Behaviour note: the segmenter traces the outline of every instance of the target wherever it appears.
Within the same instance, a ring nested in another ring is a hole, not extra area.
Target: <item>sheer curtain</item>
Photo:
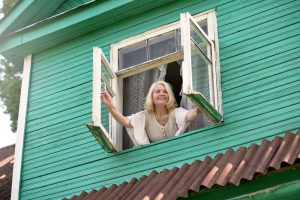
[[[166,73],[165,66],[160,66],[162,67],[157,68],[125,78],[123,81],[123,112],[124,116],[128,116],[130,115],[138,112],[144,110],[144,103],[146,99],[146,96],[149,90],[152,83],[158,80],[164,80],[164,77]],[[123,129],[123,146],[125,149],[133,146],[132,142],[127,134],[125,129]]]

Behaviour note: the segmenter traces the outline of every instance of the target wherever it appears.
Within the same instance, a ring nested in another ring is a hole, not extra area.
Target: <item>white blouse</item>
[[[145,118],[145,110],[139,112],[127,117],[131,122],[133,128],[126,128],[128,134],[133,142],[134,145],[137,146],[146,144],[150,143],[150,141],[145,130],[146,123]],[[186,122],[186,117],[189,111],[181,107],[174,109],[174,112],[176,124],[178,128],[174,136],[184,133],[184,132],[189,124],[190,123]]]

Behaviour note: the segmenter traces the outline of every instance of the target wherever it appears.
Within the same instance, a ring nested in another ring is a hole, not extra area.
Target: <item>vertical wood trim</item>
[[[94,126],[100,126],[101,116],[101,108],[100,93],[101,87],[100,89],[101,77],[101,53],[99,48],[95,47],[93,49],[93,90],[92,109],[92,117]]]
[[[116,94],[116,96],[112,99],[114,104],[118,110],[122,113],[123,113],[123,103],[122,105],[123,99],[123,79],[118,77],[114,78],[116,79],[112,79],[112,87]],[[110,114],[110,125],[113,136],[114,135],[116,143],[116,148],[120,150],[123,150],[123,128]],[[110,58],[111,66],[114,72],[118,72],[118,52],[119,46],[115,44],[111,44]]]
[[[214,36],[215,50],[215,65],[216,77],[216,81],[217,103],[217,109],[222,116],[223,116],[222,101],[222,97],[221,80],[221,76],[220,71],[221,73],[220,66],[219,48],[218,33],[218,29],[216,12],[214,11],[212,12],[211,13],[212,17],[211,18],[213,24],[213,28],[214,32],[213,31]]]
[[[32,61],[32,55],[27,55],[24,59],[23,73],[23,77],[21,89],[20,102],[18,119],[17,134],[17,138],[15,152],[12,183],[11,199],[14,200],[18,200],[19,198],[19,194],[21,178],[22,157],[25,134],[26,119],[28,103],[29,91],[30,80],[30,76]]]
[[[186,13],[182,13],[180,17],[181,27],[181,43],[183,46],[184,55],[184,59],[182,63],[182,79],[183,83],[182,85],[183,93],[188,95],[193,88],[191,73],[192,72],[191,61],[191,48],[189,32],[190,32],[190,26],[188,17]]]

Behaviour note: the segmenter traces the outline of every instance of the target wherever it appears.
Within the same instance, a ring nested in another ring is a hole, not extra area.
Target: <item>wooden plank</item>
[[[228,81],[230,81],[240,77],[247,76],[247,74],[252,74],[256,72],[266,68],[267,69],[273,67],[271,66],[279,65],[286,62],[297,58],[300,53],[300,47],[292,49],[288,49],[290,48],[288,46],[284,51],[264,58],[242,66],[233,68],[222,73],[223,77],[225,77],[221,80],[223,81],[224,87],[226,87]]]
[[[53,191],[54,184],[50,184],[53,185],[46,188],[40,188],[40,193],[38,194],[44,193],[42,192],[46,193],[48,189],[48,195],[50,190],[51,192],[51,186]],[[90,185],[92,181],[93,182],[95,183],[95,179],[94,181],[93,178],[85,176],[84,177],[90,180],[86,180],[84,181],[88,181]],[[151,168],[151,163],[153,166],[153,161],[152,159],[152,164],[150,159],[146,160],[150,163],[148,163],[143,166],[149,166],[150,170]],[[73,183],[68,185],[76,185],[74,184],[76,183],[73,182],[77,180],[75,178],[71,178],[69,183]],[[173,157],[174,160],[175,158],[174,162],[180,158],[177,157],[176,159],[176,156],[168,154],[164,154],[167,156]],[[106,184],[111,184],[112,182],[110,178],[108,177],[106,177],[104,178],[109,181],[107,181],[108,183]],[[54,185],[58,186],[66,183],[60,182]],[[81,187],[82,183],[77,183],[79,184],[76,184],[77,187]],[[169,161],[169,159],[166,159],[163,155],[162,158],[165,161]],[[108,175],[113,174],[113,172],[110,173],[106,172],[106,176],[110,176]],[[256,135],[252,135],[252,139],[254,139],[255,137],[259,137]],[[194,154],[196,153],[191,153],[194,155],[191,155],[192,158],[197,155]],[[90,176],[97,176],[97,174],[90,174]],[[185,150],[184,150],[181,152],[186,154]],[[203,148],[207,147],[208,146],[204,145]],[[202,147],[201,149],[203,150]],[[132,170],[134,170],[133,168]],[[67,189],[66,187],[65,189]],[[299,118],[298,119],[299,121]],[[197,153],[197,150],[196,151]],[[148,164],[150,165],[147,165]],[[29,192],[28,193],[29,195]]]
[[[246,85],[235,89],[235,90],[224,92],[224,95],[226,95],[226,98],[224,98],[224,104],[236,100],[244,98],[242,97],[246,97],[249,95],[254,95],[257,93],[268,90],[272,88],[277,87],[281,85],[289,84],[299,80],[300,79],[296,76],[299,76],[300,72],[300,68],[295,68],[295,69],[279,74],[273,76],[275,77],[269,77],[265,79],[259,81],[250,85]]]
[[[282,95],[291,95],[291,94],[299,91],[298,84],[299,86],[299,80],[293,82],[288,84],[284,84],[280,86],[271,88],[267,90],[261,92],[253,96],[246,97],[237,101],[229,103],[226,104],[224,108],[230,117],[231,112],[237,113],[242,109],[255,106],[257,104],[261,104],[265,102],[266,101],[271,101],[274,97],[274,99],[278,98]]]
[[[29,94],[30,78],[30,74],[32,62],[32,55],[29,55],[24,58],[23,75],[23,77],[21,89],[20,100],[18,119],[17,134],[17,138],[15,150],[14,164],[12,182],[12,191],[11,198],[13,199],[17,199],[19,198],[19,194],[21,179],[21,171],[23,159],[23,153],[25,136],[26,118],[28,102]]]
[[[26,131],[30,132],[31,131],[38,130],[42,128],[46,128],[46,127],[54,125],[63,121],[67,121],[74,118],[82,116],[82,115],[91,114],[91,109],[90,111],[91,105],[91,103],[90,103],[80,106],[80,107],[68,110],[62,113],[59,113],[51,116],[47,118],[43,118],[39,120],[35,120],[30,122],[26,128]]]
[[[31,121],[37,119],[44,118],[42,117],[47,117],[53,114],[66,111],[67,110],[89,103],[91,103],[90,97],[91,95],[90,91],[89,93],[85,93],[84,95],[76,96],[76,98],[71,99],[67,101],[62,101],[64,100],[60,99],[60,102],[51,106],[46,106],[34,112],[29,112],[28,114],[27,121]]]
[[[256,51],[256,49],[266,47],[275,43],[278,43],[283,42],[287,38],[295,37],[299,37],[299,33],[298,30],[300,26],[300,23],[289,26],[288,28],[282,29],[262,35],[246,40],[235,45],[230,47],[229,49],[226,49],[226,53],[224,50],[224,54],[221,57],[221,62],[232,57],[236,57],[240,55],[240,54],[244,54],[254,50]],[[272,40],[268,40],[268,38],[272,38]]]
[[[247,9],[239,10],[237,11],[225,16],[219,20],[218,21],[219,26],[222,31],[222,33],[221,37],[228,35],[239,30],[243,27],[248,26],[249,28],[254,27],[255,27],[254,24],[257,25],[264,21],[274,19],[272,20],[277,19],[277,16],[280,16],[283,11],[284,13],[285,9],[292,9],[292,6],[296,6],[300,4],[293,0],[289,0],[287,1],[282,1],[274,3],[266,2],[268,1],[262,1],[262,2],[258,4],[253,4],[255,5],[251,7],[253,8],[247,7],[245,8]],[[258,20],[254,23],[253,24],[253,20]]]
[[[271,106],[276,107],[280,107],[280,104],[284,105],[285,104],[287,103],[285,102],[291,102],[291,104],[297,105],[296,101],[297,102],[299,102],[299,98],[296,97],[300,94],[298,93],[299,94],[295,94],[295,95],[290,97],[286,97],[286,96],[282,99],[276,100],[278,101],[278,105],[276,102],[277,101],[269,102],[268,102],[264,104],[269,104],[269,106],[265,105],[258,105],[258,107],[265,106],[267,106],[269,108]],[[239,119],[245,122],[247,122],[247,119],[242,119],[238,116]],[[255,113],[252,112],[250,113],[245,114],[247,113],[244,114],[248,115],[252,115]],[[260,109],[255,109],[254,107],[254,110],[262,110]],[[263,112],[264,111],[260,111],[263,115],[264,115]],[[271,108],[270,108],[271,111],[275,109]],[[264,116],[260,116],[260,118],[263,118]],[[258,114],[253,115],[256,116]],[[256,120],[255,118],[252,119]],[[251,123],[247,123],[250,124],[251,126]],[[279,115],[278,115],[279,117],[281,116]],[[234,123],[236,122],[234,121],[233,121]],[[284,99],[286,98],[287,100]],[[200,134],[199,136],[201,136]]]
[[[55,107],[57,104],[62,103],[68,102],[77,97],[79,97],[84,94],[87,93],[92,93],[91,86],[92,88],[91,83],[87,82],[88,83],[85,83],[76,87],[56,93],[52,95],[46,96],[42,98],[38,99],[34,101],[29,101],[29,109],[28,116],[33,114],[35,112],[40,112],[38,111],[45,109],[43,108],[48,109],[49,105],[51,107]],[[77,94],[74,92],[78,92]]]
[[[267,12],[263,12],[263,16],[260,15],[251,17],[248,21],[243,20],[245,25],[239,25],[236,27],[232,27],[228,31],[220,32],[219,36],[222,41],[221,48],[239,43],[241,41],[249,39],[266,33],[275,31],[279,29],[287,28],[291,25],[299,22],[298,15],[299,17],[299,13],[295,4],[286,4],[289,5],[281,9],[281,7],[275,10],[270,10]],[[225,28],[220,27],[220,31]],[[226,33],[228,35],[223,35],[222,33]],[[288,16],[289,20],[285,20]],[[254,24],[253,20],[256,21]]]
[[[257,82],[266,79],[274,78],[272,77],[281,73],[288,73],[289,70],[291,70],[295,69],[299,67],[300,58],[296,58],[298,59],[289,60],[283,63],[278,64],[272,66],[268,68],[256,68],[256,72],[252,72],[254,73],[247,75],[249,76],[242,76],[231,81],[226,82],[222,88],[223,89],[222,91],[224,92],[235,89],[239,87],[243,87],[250,84],[254,86],[256,81]],[[271,62],[270,62],[270,63],[274,64]]]
[[[90,121],[91,117],[91,113],[86,113],[88,114],[83,115],[67,120],[62,121],[61,123],[57,123],[46,127],[44,127],[41,129],[34,130],[30,131],[27,131],[27,135],[28,134],[31,136],[26,139],[26,144],[30,145],[30,144],[35,142],[39,142],[40,140],[47,139],[47,136],[58,136],[62,133],[67,130],[69,130],[79,125],[85,127],[86,123],[87,123]],[[25,149],[27,148],[26,146]]]
[[[91,80],[91,76],[92,76],[90,72],[88,72],[81,75],[81,76],[79,75],[71,79],[63,80],[63,81],[53,85],[49,85],[46,89],[41,90],[33,91],[31,93],[33,97],[30,99],[33,101],[37,99],[39,99],[48,95],[50,95],[67,90],[85,83]],[[47,93],[47,94],[45,93],[46,91]]]

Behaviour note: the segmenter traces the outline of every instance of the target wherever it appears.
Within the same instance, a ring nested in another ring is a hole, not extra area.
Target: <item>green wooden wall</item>
[[[32,69],[23,157],[20,195],[21,199],[59,199],[90,190],[121,183],[148,174],[153,170],[159,171],[166,168],[180,167],[184,163],[191,163],[196,159],[203,159],[206,155],[213,156],[228,149],[260,142],[264,138],[272,139],[275,135],[281,135],[288,130],[294,131],[300,127],[300,23],[300,0],[251,0],[215,0],[195,1],[179,1],[147,11],[138,16],[128,18],[81,37],[34,55]],[[111,44],[159,26],[179,20],[179,14],[186,11],[196,14],[212,8],[216,9],[218,23],[223,99],[224,123],[195,131],[167,140],[113,154],[103,151],[86,127],[86,123],[91,122],[92,90],[92,46],[102,47],[108,58]]]

